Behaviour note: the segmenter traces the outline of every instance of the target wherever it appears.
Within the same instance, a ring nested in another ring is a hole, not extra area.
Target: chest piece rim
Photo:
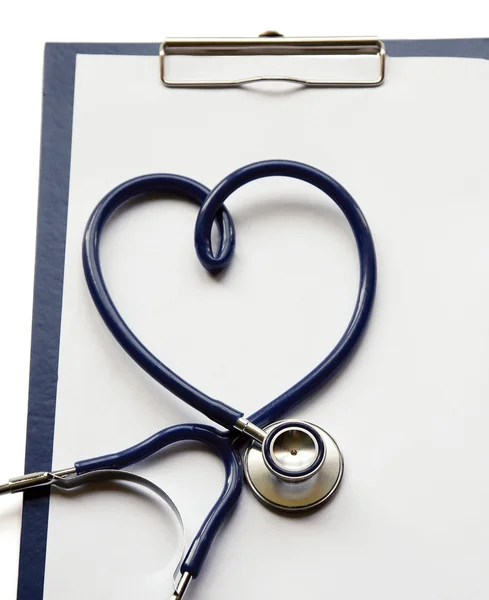
[[[254,495],[266,505],[276,510],[290,512],[309,511],[324,503],[334,495],[342,479],[344,468],[343,456],[335,440],[322,428],[309,422],[286,419],[271,424],[263,430],[268,434],[263,447],[256,441],[246,449],[244,459],[245,477]],[[308,477],[301,477],[294,480],[284,475],[278,466],[286,463],[289,470],[294,461],[311,461],[311,441],[318,436],[324,451],[317,467],[313,469]],[[267,440],[275,443],[267,444]]]

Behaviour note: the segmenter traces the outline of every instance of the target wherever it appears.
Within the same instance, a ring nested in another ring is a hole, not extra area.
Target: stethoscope
[[[225,465],[225,482],[221,494],[200,528],[181,564],[172,600],[181,600],[191,580],[198,576],[206,556],[220,527],[236,505],[245,476],[255,496],[274,509],[288,511],[304,511],[319,506],[334,494],[343,475],[343,457],[334,439],[323,429],[308,422],[280,418],[308,397],[338,372],[355,348],[366,327],[374,301],[376,281],[376,261],[373,239],[364,215],[350,194],[335,180],[323,172],[305,164],[286,160],[273,160],[254,163],[239,169],[227,176],[212,190],[189,178],[170,174],[152,174],[135,178],[121,184],[103,198],[89,218],[83,242],[83,265],[87,284],[94,302],[106,325],[123,348],[147,373],[176,396],[222,427],[224,431],[202,424],[185,424],[169,427],[128,449],[104,456],[76,462],[73,468],[30,474],[12,479],[0,488],[0,493],[19,492],[36,486],[47,485],[70,488],[92,481],[117,477],[145,485],[157,493],[176,509],[164,492],[143,478],[121,470],[176,442],[192,440],[204,443],[215,451]],[[112,214],[124,204],[148,193],[171,194],[194,202],[200,206],[195,229],[195,246],[199,260],[208,271],[214,272],[225,268],[232,258],[236,241],[233,221],[223,202],[234,192],[249,181],[272,176],[283,176],[302,180],[318,188],[330,197],[344,213],[354,233],[360,261],[360,284],[353,315],[341,339],[323,361],[295,385],[248,417],[241,411],[200,391],[171,370],[146,348],[122,318],[109,294],[103,275],[100,258],[100,241],[104,228]],[[210,233],[215,224],[219,233],[218,249],[214,252]],[[240,454],[245,447],[244,464]]]

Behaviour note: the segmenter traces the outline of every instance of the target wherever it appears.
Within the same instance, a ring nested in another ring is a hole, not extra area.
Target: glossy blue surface
[[[196,578],[219,527],[237,502],[243,481],[243,472],[240,457],[235,447],[243,441],[243,436],[233,428],[242,412],[208,396],[172,371],[145,347],[127,325],[117,310],[106,287],[101,268],[99,244],[104,227],[110,216],[125,203],[148,193],[169,193],[192,201],[201,206],[195,229],[195,245],[198,256],[204,267],[210,271],[219,271],[228,265],[233,255],[236,239],[233,221],[223,204],[230,194],[246,183],[263,177],[284,176],[303,180],[317,187],[335,201],[345,215],[354,233],[360,258],[360,280],[358,296],[353,315],[343,336],[327,357],[299,382],[249,417],[254,424],[264,427],[279,419],[289,410],[305,399],[334,375],[354,350],[367,324],[374,301],[376,281],[376,262],[373,240],[365,218],[355,201],[341,185],[323,172],[302,163],[276,160],[251,164],[230,174],[211,191],[201,184],[185,177],[167,174],[146,175],[123,183],[104,197],[92,214],[87,225],[83,247],[83,263],[88,287],[101,316],[114,336],[133,359],[152,377],[177,396],[229,431],[222,433],[213,428],[199,425],[182,425],[168,428],[139,444],[121,452],[76,463],[77,473],[101,469],[120,469],[139,461],[175,442],[187,440],[199,441],[210,446],[218,453],[226,468],[226,482],[222,493],[207,517],[193,542],[181,569]],[[213,222],[217,223],[220,238],[218,250],[214,256],[211,240]],[[319,446],[320,454],[325,450],[321,439]]]
[[[193,180],[176,175],[164,174],[152,174],[135,178],[118,186],[103,198],[91,215],[86,228],[82,252],[86,281],[96,307],[110,331],[126,351],[146,372],[167,389],[217,423],[231,429],[236,421],[243,413],[218,400],[212,398],[191,385],[161,362],[138,338],[128,326],[118,311],[109,293],[104,279],[100,261],[100,241],[103,230],[110,216],[125,203],[143,194],[155,193],[176,195],[200,205],[204,202],[209,192],[206,187]],[[217,215],[216,221],[220,235],[221,245],[218,254],[227,246],[227,241],[234,236],[234,225],[231,217],[225,208]]]
[[[210,193],[200,211],[197,219],[195,231],[195,244],[198,257],[205,268],[211,271],[217,271],[227,266],[232,258],[236,236],[222,248],[215,257],[212,252],[211,237],[212,224],[227,198],[240,187],[249,182],[261,178],[275,176],[290,177],[304,181],[318,188],[333,200],[343,212],[353,231],[357,245],[360,263],[360,279],[356,305],[347,329],[337,344],[321,363],[296,384],[247,418],[262,428],[282,418],[285,413],[307,398],[328,381],[344,364],[355,348],[365,329],[373,306],[376,284],[376,259],[373,239],[365,217],[356,202],[343,186],[328,175],[306,164],[283,160],[272,160],[254,163],[239,169],[224,178]]]
[[[167,428],[138,444],[123,451],[96,458],[80,461],[75,464],[77,474],[84,474],[94,470],[111,469],[122,469],[140,461],[177,442],[194,441],[201,442],[215,451],[223,462],[225,469],[225,481],[223,489],[218,499],[201,526],[188,551],[181,567],[181,572],[189,572],[193,577],[197,577],[207,554],[219,529],[234,507],[239,497],[243,483],[243,469],[240,455],[231,442],[228,435],[208,426],[197,424],[185,424]]]

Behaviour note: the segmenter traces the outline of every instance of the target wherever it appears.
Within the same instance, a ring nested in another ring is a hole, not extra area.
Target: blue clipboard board
[[[71,152],[76,58],[78,54],[91,54],[157,56],[160,44],[47,44],[45,51],[41,157],[33,315],[25,472],[49,471],[52,467],[62,300]],[[23,507],[18,586],[18,600],[41,600],[43,596],[49,509],[49,488],[39,488],[26,493]],[[393,57],[453,57],[489,59],[489,39],[456,39],[452,40],[400,40],[385,42],[387,54]]]

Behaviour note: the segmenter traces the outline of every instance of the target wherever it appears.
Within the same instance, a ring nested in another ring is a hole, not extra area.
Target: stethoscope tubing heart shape
[[[201,205],[195,228],[195,246],[200,262],[209,271],[220,271],[230,264],[235,248],[236,234],[232,219],[224,204],[227,198],[241,186],[256,179],[274,176],[292,177],[312,184],[333,199],[346,216],[354,233],[360,258],[360,284],[354,313],[341,339],[327,357],[299,382],[249,417],[249,421],[259,427],[266,427],[308,397],[336,373],[354,349],[366,326],[374,300],[376,280],[376,264],[373,240],[365,217],[352,197],[339,183],[324,173],[307,165],[291,161],[276,160],[254,163],[237,170],[226,177],[211,191],[201,184],[185,177],[165,174],[155,174],[139,177],[123,183],[107,195],[94,210],[87,224],[83,248],[83,262],[87,283],[95,304],[109,329],[126,351],[148,374],[181,399],[218,424],[232,431],[243,412],[209,396],[196,388],[172,371],[147,349],[131,330],[120,315],[109,293],[103,277],[100,256],[100,239],[108,219],[123,204],[143,193],[175,194]],[[221,239],[215,256],[212,249],[211,232],[214,221],[217,224]]]
[[[291,511],[310,509],[321,504],[335,492],[343,474],[343,458],[335,440],[320,427],[301,421],[280,420],[284,414],[303,401],[324,384],[343,366],[359,342],[371,314],[376,289],[376,260],[373,239],[365,217],[353,198],[340,184],[324,172],[302,163],[284,160],[273,160],[254,163],[234,171],[211,190],[194,180],[174,174],[154,174],[138,177],[121,184],[106,195],[96,207],[88,221],[83,242],[83,264],[87,284],[94,302],[106,325],[120,344],[141,368],[172,393],[225,429],[224,433],[206,425],[185,424],[169,427],[133,447],[118,453],[77,462],[72,469],[22,476],[0,488],[0,492],[20,491],[36,485],[56,483],[61,478],[75,478],[94,471],[122,469],[143,459],[171,444],[187,440],[199,441],[213,448],[226,466],[226,479],[221,495],[204,521],[180,567],[181,576],[175,587],[174,600],[181,599],[191,579],[197,577],[218,530],[237,502],[245,475],[255,495],[270,507]],[[331,352],[299,382],[248,417],[241,411],[197,389],[169,368],[148,349],[128,326],[114,304],[104,280],[100,257],[100,240],[107,221],[121,206],[141,195],[155,193],[182,197],[200,206],[195,228],[195,247],[199,260],[208,271],[215,272],[226,268],[232,259],[236,242],[236,232],[232,218],[224,204],[227,198],[240,187],[253,180],[275,176],[295,178],[313,185],[332,199],[343,212],[355,236],[360,264],[360,279],[357,299],[351,319],[343,335]],[[219,233],[219,245],[214,253],[211,241],[211,231],[215,223]],[[240,451],[245,443],[252,441],[246,452],[244,470]]]

